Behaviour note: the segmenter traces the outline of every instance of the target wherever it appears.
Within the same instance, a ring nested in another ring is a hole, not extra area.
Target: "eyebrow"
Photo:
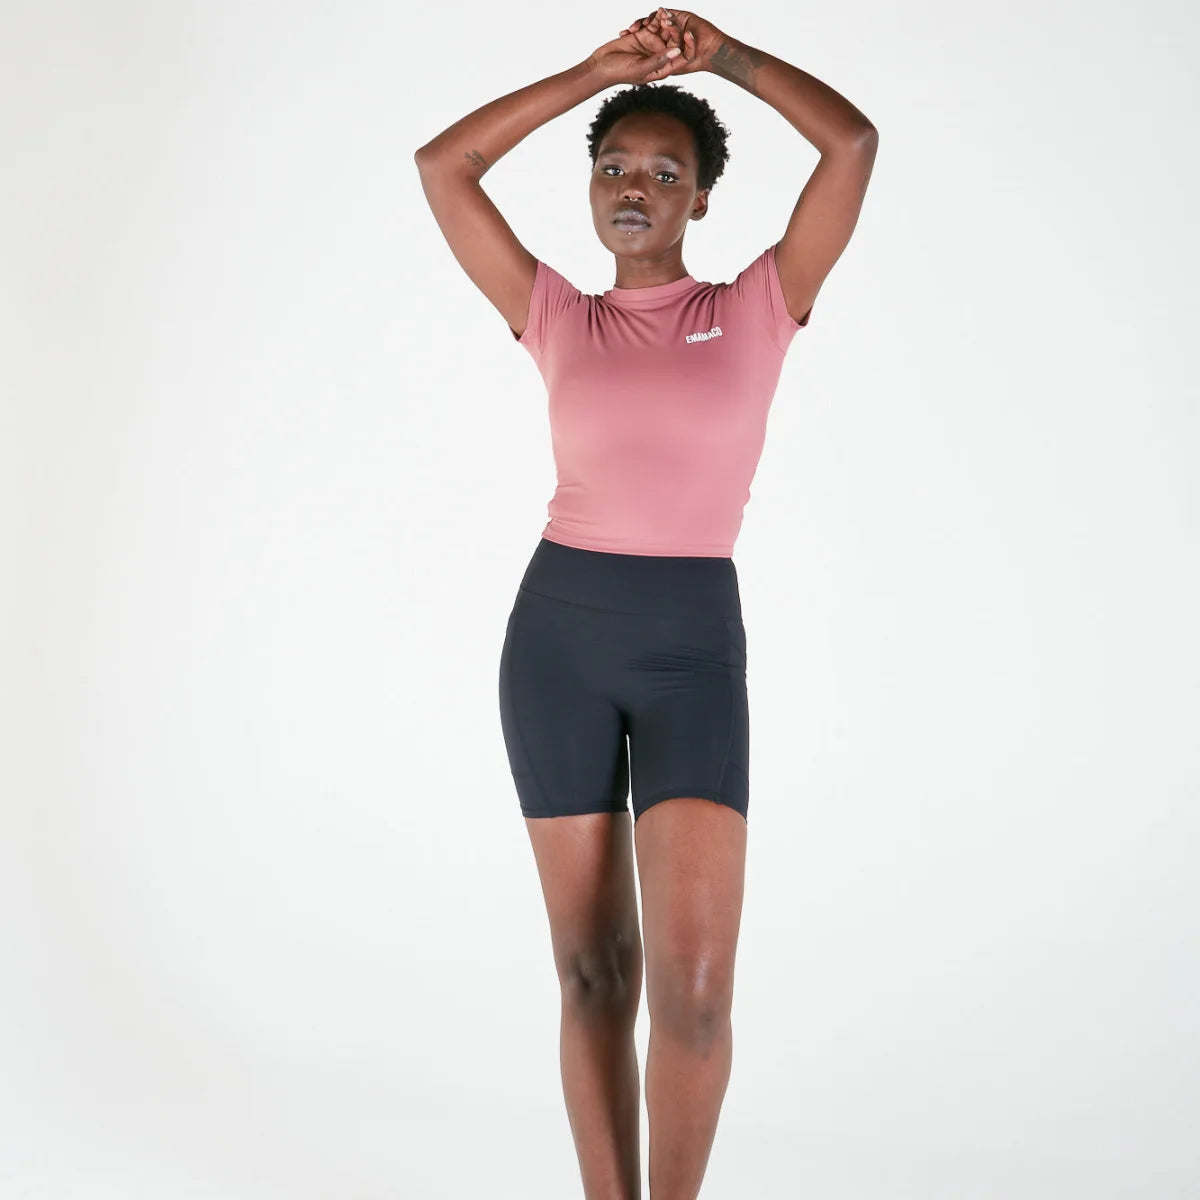
[[[682,168],[689,165],[683,160],[667,154],[657,154],[651,156],[654,161],[665,161]],[[629,154],[629,151],[621,147],[614,147],[610,146],[605,148],[601,155],[619,155],[624,156]]]

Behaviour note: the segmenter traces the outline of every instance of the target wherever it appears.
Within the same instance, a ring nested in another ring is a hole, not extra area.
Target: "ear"
[[[704,189],[697,192],[695,203],[690,218],[694,220],[702,219],[706,214],[710,189]]]

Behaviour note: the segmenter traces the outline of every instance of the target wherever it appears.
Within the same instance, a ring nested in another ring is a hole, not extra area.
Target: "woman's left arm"
[[[633,24],[647,26],[683,50],[670,76],[705,69],[732,81],[771,105],[819,151],[820,159],[802,190],[774,256],[789,312],[797,322],[810,309],[823,282],[848,243],[856,225],[873,168],[878,144],[878,130],[859,109],[822,81],[783,60],[733,38],[693,13],[663,9]]]

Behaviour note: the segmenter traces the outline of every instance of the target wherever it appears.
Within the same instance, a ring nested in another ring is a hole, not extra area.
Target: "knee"
[[[648,994],[651,1021],[677,1039],[701,1049],[707,1048],[727,1029],[731,1018],[732,1000],[732,981],[730,976],[704,969],[694,970],[676,969],[656,976],[650,983]]]
[[[642,962],[640,942],[615,937],[603,945],[575,950],[565,955],[559,966],[559,976],[564,1002],[578,1011],[629,1009],[636,1012],[639,1003],[642,975]]]

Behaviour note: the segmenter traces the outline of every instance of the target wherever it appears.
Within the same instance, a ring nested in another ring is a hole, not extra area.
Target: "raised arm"
[[[705,69],[737,84],[772,106],[820,152],[820,158],[803,189],[775,251],[775,260],[789,313],[798,322],[808,313],[826,277],[842,253],[856,227],[878,147],[878,130],[862,112],[829,86],[791,64],[725,34],[703,18],[682,10],[661,8],[630,26],[660,32],[670,44],[682,46],[684,60],[671,74]]]
[[[427,200],[456,260],[519,336],[525,331],[537,259],[523,246],[483,188],[480,180],[493,164],[539,126],[614,84],[658,80],[670,74],[679,49],[671,50],[657,33],[644,30],[627,33],[601,47],[577,65],[499,98],[468,114],[415,151],[414,156]]]

